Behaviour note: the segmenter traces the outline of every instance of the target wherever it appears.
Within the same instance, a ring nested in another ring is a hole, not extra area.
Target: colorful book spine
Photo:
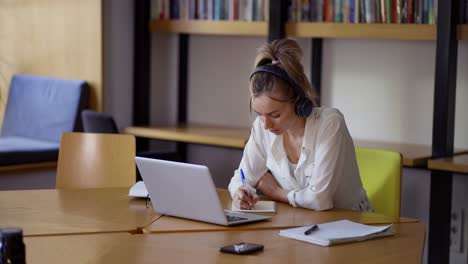
[[[337,23],[342,23],[343,21],[343,0],[334,0],[334,21]]]
[[[310,1],[308,0],[302,0],[302,9],[301,20],[304,21],[311,21],[310,16]]]
[[[381,16],[380,23],[386,23],[386,1],[384,0],[380,0],[380,9],[381,7],[380,12]]]
[[[373,19],[374,17],[374,23],[381,23],[381,11],[380,0],[374,0],[372,4],[373,4],[374,10],[374,14]]]
[[[372,5],[372,1],[370,0],[366,0],[364,1],[365,7],[365,22],[368,23],[373,23]]]
[[[269,21],[269,8],[270,0],[264,0],[264,19],[265,21]]]
[[[408,23],[409,23],[413,24],[414,22],[414,0],[408,0]]]
[[[348,4],[349,12],[349,22],[352,23],[357,23],[356,16],[355,12],[356,2],[359,2],[355,0],[349,0]]]
[[[354,23],[359,23],[359,15],[360,1],[358,0],[353,0],[354,4],[354,16],[353,21],[354,19]]]
[[[257,0],[251,0],[252,2],[252,21],[257,21],[258,19],[258,10],[257,12],[258,5]]]
[[[429,19],[428,20],[428,24],[434,24],[434,8],[433,10],[434,4],[434,0],[429,0],[428,5],[428,12],[429,16],[428,14]]]
[[[359,5],[360,9],[359,7],[359,13],[360,23],[364,23],[368,22],[366,20],[366,15],[365,17],[366,11],[365,4],[365,0],[358,0],[360,1]]]
[[[258,21],[265,21],[265,19],[264,14],[265,14],[264,10],[265,0],[257,0],[257,17]]]

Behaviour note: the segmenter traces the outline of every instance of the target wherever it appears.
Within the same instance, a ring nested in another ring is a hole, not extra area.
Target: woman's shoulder
[[[315,107],[313,111],[311,117],[321,123],[333,120],[342,120],[345,118],[344,117],[340,110],[336,109],[337,108],[325,107]]]

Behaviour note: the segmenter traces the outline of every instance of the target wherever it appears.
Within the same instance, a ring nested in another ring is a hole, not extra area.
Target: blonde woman
[[[246,145],[240,165],[230,182],[229,189],[231,196],[240,208],[250,209],[258,199],[256,190],[260,191],[271,199],[280,202],[288,203],[292,206],[320,210],[335,208],[345,208],[363,211],[372,210],[360,178],[356,160],[354,146],[343,116],[338,109],[320,107],[316,107],[316,94],[306,76],[301,63],[302,51],[299,45],[292,39],[281,39],[260,47],[255,60],[255,68],[250,77],[251,109],[259,116],[253,121],[251,135]]]

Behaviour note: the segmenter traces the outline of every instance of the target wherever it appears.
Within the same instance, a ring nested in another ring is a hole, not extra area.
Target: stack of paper
[[[391,229],[392,225],[380,226],[371,226],[357,223],[347,220],[340,220],[340,221],[318,224],[318,229],[307,235],[303,233],[312,226],[305,226],[282,230],[278,233],[283,236],[319,245],[326,246],[343,243],[367,240],[374,238],[393,235],[395,233]]]
[[[136,183],[130,188],[128,196],[132,197],[143,198],[147,198],[148,196],[148,192],[145,185],[143,181],[139,181]]]

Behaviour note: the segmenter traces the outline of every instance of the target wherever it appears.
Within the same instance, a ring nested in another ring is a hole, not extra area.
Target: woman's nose
[[[270,122],[269,118],[265,118],[264,121],[264,129],[267,130],[270,128],[271,128],[271,120]]]

